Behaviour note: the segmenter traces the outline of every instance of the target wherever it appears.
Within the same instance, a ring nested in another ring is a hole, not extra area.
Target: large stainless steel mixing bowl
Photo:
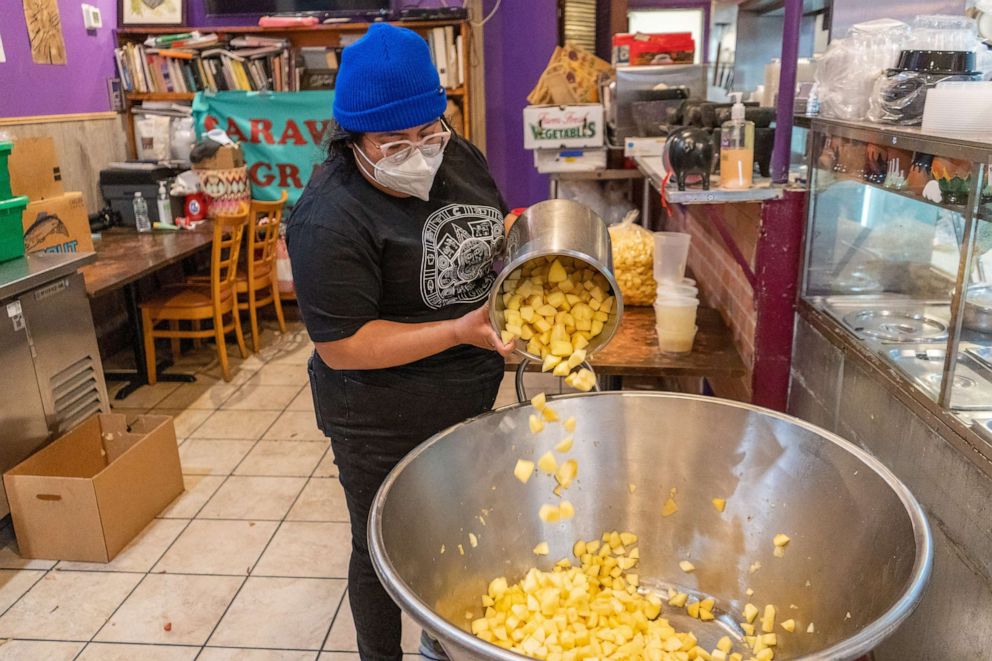
[[[376,495],[368,534],[375,568],[389,593],[419,624],[436,634],[452,659],[522,659],[474,637],[467,630],[466,609],[481,616],[480,598],[491,579],[502,574],[516,581],[532,566],[548,569],[560,558],[569,557],[574,540],[598,538],[605,530],[628,530],[639,534],[641,584],[676,585],[713,596],[727,616],[725,625],[680,620],[673,607],[662,612],[679,626],[693,630],[708,649],[740,616],[744,603],[773,604],[803,627],[794,634],[781,634],[777,659],[852,659],[868,651],[893,632],[915,608],[930,572],[933,544],[923,511],[908,490],[878,461],[843,439],[799,420],[748,405],[697,396],[632,392],[577,395],[554,399],[556,411],[579,420],[572,454],[579,462],[579,478],[567,493],[578,513],[574,519],[549,526],[536,517],[539,505],[554,500],[550,478],[537,474],[525,485],[513,478],[516,459],[537,457],[562,437],[552,424],[536,438],[528,431],[529,406],[508,407],[452,427],[421,445],[399,464]],[[677,487],[678,512],[664,519],[659,512],[672,487]],[[784,558],[773,557],[773,535],[782,532],[792,537]],[[551,555],[539,559],[531,551],[540,540],[550,543]],[[726,497],[726,512],[719,514],[710,502],[713,497]],[[688,557],[697,569],[685,575],[677,564]],[[478,536],[478,547],[469,545],[469,532]],[[809,621],[815,622],[815,634],[804,633]]]

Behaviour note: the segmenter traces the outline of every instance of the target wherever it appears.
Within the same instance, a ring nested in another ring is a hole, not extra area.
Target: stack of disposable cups
[[[658,284],[655,304],[656,326],[660,351],[665,353],[682,354],[691,352],[693,343],[698,327],[695,322],[699,302],[694,280],[684,277],[691,237],[687,234],[670,232],[655,232],[654,277]]]

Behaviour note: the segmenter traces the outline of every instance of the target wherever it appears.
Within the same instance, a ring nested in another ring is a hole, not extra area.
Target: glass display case
[[[809,163],[810,193],[802,299],[822,312],[843,329],[841,335],[894,369],[900,381],[992,440],[992,187],[988,179],[992,158],[992,135],[924,135],[919,129],[817,119],[811,125]]]

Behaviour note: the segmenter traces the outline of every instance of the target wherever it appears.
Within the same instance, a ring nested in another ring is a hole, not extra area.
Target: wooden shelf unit
[[[202,33],[215,33],[223,38],[246,34],[286,39],[294,49],[310,46],[339,47],[342,36],[365,32],[372,24],[366,23],[335,24],[281,28],[265,28],[257,26],[138,28],[123,28],[115,31],[116,44],[119,48],[122,44],[143,42],[148,36],[184,32],[196,30]],[[467,21],[397,21],[390,24],[411,29],[425,38],[430,30],[437,27],[455,27],[455,37],[461,35],[463,40],[462,65],[464,73],[464,85],[446,90],[448,97],[458,104],[462,112],[464,137],[471,140],[473,135],[471,104],[473,86],[471,61],[472,25]],[[124,113],[127,119],[129,151],[132,158],[136,156],[133,105],[142,101],[192,101],[194,93],[132,93],[124,94]]]

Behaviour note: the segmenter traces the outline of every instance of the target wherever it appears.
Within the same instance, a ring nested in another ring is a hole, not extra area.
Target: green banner
[[[253,198],[261,200],[277,200],[286,189],[289,205],[295,204],[315,167],[324,160],[323,144],[331,129],[333,91],[265,92],[221,91],[197,93],[193,103],[193,113],[198,137],[214,128],[224,129],[231,138],[240,143],[246,162]]]

